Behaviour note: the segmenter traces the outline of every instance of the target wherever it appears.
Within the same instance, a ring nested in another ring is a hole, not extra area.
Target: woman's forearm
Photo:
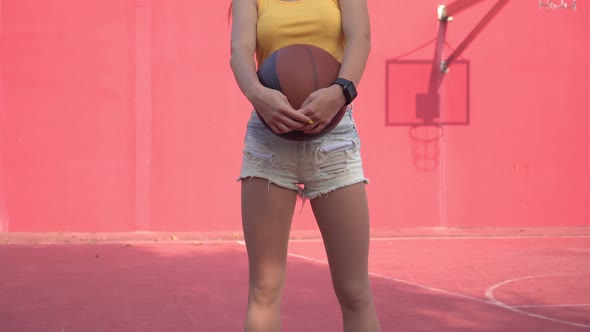
[[[362,75],[363,75],[371,47],[370,36],[365,34],[360,34],[351,36],[348,38],[345,46],[342,64],[339,74],[339,77],[345,78],[353,82],[357,86],[359,85]]]
[[[259,81],[256,72],[256,65],[252,53],[244,49],[232,49],[230,63],[234,76],[239,87],[243,94],[250,100],[251,100],[256,93],[263,87]]]

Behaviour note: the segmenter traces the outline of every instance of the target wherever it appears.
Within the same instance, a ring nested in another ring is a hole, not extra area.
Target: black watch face
[[[349,104],[356,98],[357,94],[357,92],[353,82],[344,79],[338,78],[336,81],[336,83],[342,86],[344,95],[345,95],[346,99],[346,103]]]
[[[349,104],[356,98],[357,94],[356,88],[355,87],[353,83],[352,82],[348,84],[347,84],[345,88],[345,94],[347,98],[347,104]]]
[[[350,99],[354,99],[357,95],[357,93],[356,89],[353,84],[348,84],[347,86],[347,90],[350,97]]]

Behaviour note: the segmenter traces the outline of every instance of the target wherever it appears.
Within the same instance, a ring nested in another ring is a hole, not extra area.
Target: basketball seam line
[[[313,67],[314,85],[314,90],[318,90],[318,82],[317,73],[317,69],[314,57],[313,58],[313,54],[310,49],[309,46],[306,46],[306,49],[311,59],[312,67]]]

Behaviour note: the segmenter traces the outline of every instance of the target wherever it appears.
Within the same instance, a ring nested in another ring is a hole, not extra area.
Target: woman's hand
[[[341,86],[334,84],[328,87],[320,89],[312,93],[308,97],[303,103],[299,112],[313,120],[313,124],[310,123],[306,125],[301,130],[307,133],[314,134],[321,132],[331,121],[341,108],[345,105],[346,101]]]
[[[259,114],[274,133],[281,134],[289,132],[293,130],[300,130],[308,124],[311,120],[309,117],[298,111],[293,108],[288,101],[287,97],[277,90],[262,87],[256,93],[249,97],[250,101]]]

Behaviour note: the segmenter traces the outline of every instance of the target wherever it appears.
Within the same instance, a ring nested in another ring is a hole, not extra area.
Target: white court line
[[[490,287],[486,290],[485,295],[491,302],[498,306],[514,312],[520,313],[532,317],[534,317],[546,320],[570,325],[580,327],[590,328],[590,325],[586,324],[577,323],[569,321],[554,318],[547,316],[536,314],[523,310],[519,309],[519,307],[509,305],[496,299],[493,293],[496,289],[507,284],[518,281],[536,278],[540,278],[554,276],[571,275],[576,273],[553,273],[555,274],[535,275],[527,276],[519,278],[509,279],[497,284]]]
[[[590,304],[558,304],[550,305],[552,304],[548,305],[523,305],[511,306],[514,308],[543,308],[562,307],[585,307],[590,306]]]
[[[229,240],[216,240],[212,239],[206,240],[135,240],[104,240],[94,241],[91,239],[83,239],[82,241],[79,239],[62,239],[64,240],[40,241],[31,240],[27,242],[14,242],[0,243],[0,245],[13,246],[49,245],[66,245],[70,246],[81,245],[138,245],[161,244],[183,244],[206,245],[229,244],[239,244],[244,245],[243,241]]]
[[[404,280],[393,277],[383,275],[377,273],[369,272],[369,275],[375,277],[408,285],[424,289],[435,292],[442,293],[471,300],[482,303],[488,304],[492,304],[494,303],[467,295],[444,290],[424,285],[419,284]],[[312,258],[305,256],[290,253],[287,255],[294,257],[305,260],[317,263],[324,265],[328,265],[327,261]]]
[[[536,236],[454,236],[443,235],[439,236],[413,236],[405,237],[407,236],[391,237],[374,237],[369,240],[377,242],[390,241],[402,241],[425,240],[483,240],[506,239],[510,240],[515,239],[546,239],[550,238],[569,239],[590,239],[590,235],[564,235],[546,236],[542,235]],[[307,239],[290,239],[289,242],[307,243],[322,242],[322,238],[311,238]]]
[[[433,292],[440,293],[456,297],[462,298],[489,305],[509,310],[527,316],[564,324],[581,327],[590,328],[590,325],[581,324],[564,320],[556,319],[551,317],[535,314],[510,306],[499,301],[492,297],[489,301],[463,294],[445,290],[424,285],[396,278],[376,273],[370,272],[370,276],[371,276],[408,285],[419,288],[425,289]],[[317,259],[292,253],[287,255],[304,260],[321,264],[328,265],[327,261]],[[488,291],[486,291],[486,298],[488,295]]]
[[[515,306],[511,306],[496,299],[493,295],[493,291],[497,288],[508,283],[520,280],[546,276],[565,275],[569,273],[552,274],[537,276],[530,276],[522,278],[508,280],[490,287],[486,290],[485,294],[489,301],[463,294],[445,290],[424,285],[376,273],[370,272],[370,276],[377,277],[383,279],[400,283],[427,290],[452,296],[471,300],[480,303],[491,305],[505,309],[527,316],[555,322],[579,327],[590,328],[590,325],[572,322],[532,313],[522,310]],[[317,263],[324,265],[328,265],[327,261],[296,254],[290,253],[287,255],[304,260]],[[245,245],[245,241],[237,241],[237,243]],[[493,239],[498,237],[484,237]],[[512,237],[515,238],[524,238],[522,237]],[[440,238],[431,238],[435,240]],[[395,240],[399,238],[391,238]],[[415,238],[419,240],[423,238]]]
[[[177,239],[179,240],[132,239],[96,240],[96,238],[64,238],[55,240],[33,240],[22,242],[16,242],[0,243],[0,245],[8,244],[13,246],[22,245],[51,245],[66,244],[70,245],[83,244],[94,244],[98,245],[103,244],[192,244],[196,243],[203,244],[234,244],[236,243],[244,245],[243,240],[227,239],[207,239],[201,240],[197,239],[189,240]],[[590,235],[564,235],[560,236],[426,236],[422,237],[420,236],[406,237],[402,236],[398,237],[377,237],[369,239],[374,242],[397,241],[434,240],[443,240],[447,241],[458,240],[485,240],[506,239],[510,240],[525,239],[541,239],[554,238],[577,239],[590,239]],[[311,238],[309,239],[290,239],[289,242],[300,243],[315,243],[324,241],[320,238]],[[584,249],[578,249],[578,251],[587,251]]]

